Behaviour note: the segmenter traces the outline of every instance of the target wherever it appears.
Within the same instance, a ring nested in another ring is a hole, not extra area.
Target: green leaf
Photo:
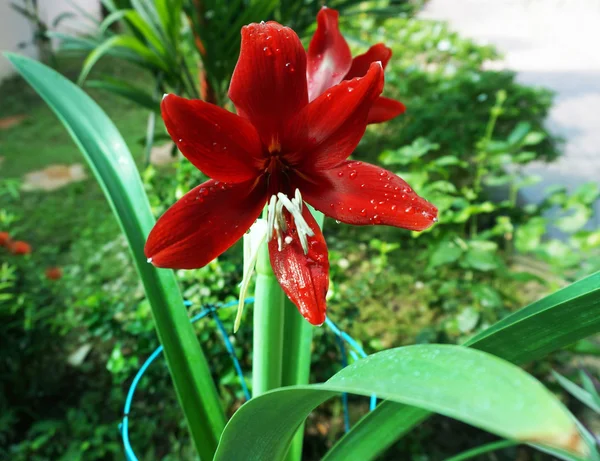
[[[447,240],[449,241],[443,241],[439,243],[429,258],[429,264],[427,270],[429,271],[439,266],[450,264],[458,260],[464,251],[453,241]]]
[[[485,272],[497,269],[500,265],[500,261],[496,254],[498,248],[496,243],[491,241],[471,241],[465,256],[461,262],[461,266],[463,267]]]
[[[167,66],[163,63],[159,57],[150,50],[141,42],[132,36],[118,35],[110,38],[105,41],[99,46],[94,49],[85,59],[81,73],[78,79],[80,86],[85,80],[89,73],[100,58],[106,54],[110,54],[114,50],[124,51],[128,57],[138,63],[146,64],[150,66],[165,70],[168,70]]]
[[[519,122],[507,138],[507,142],[512,146],[518,146],[525,138],[531,130],[531,124],[527,122]]]
[[[537,442],[572,451],[580,447],[580,436],[572,417],[559,400],[534,378],[518,367],[489,354],[460,346],[440,345],[415,345],[380,352],[356,362],[340,371],[324,384],[277,389],[250,400],[237,411],[225,428],[214,461],[241,459],[248,461],[281,461],[296,429],[316,406],[339,393],[346,392],[368,396],[374,393],[381,397],[436,412],[462,421],[509,439]]]
[[[597,272],[514,313],[468,341],[465,345],[486,351],[516,364],[522,364],[538,359],[590,335],[600,332],[600,272]],[[399,438],[428,416],[425,410],[402,406],[392,401],[384,401],[371,413],[360,421],[363,432],[378,431],[381,435],[378,444],[372,446],[352,430],[341,439],[330,451],[328,461],[345,461],[360,458],[346,458],[342,455],[349,453],[362,453],[361,461],[368,461],[375,458]],[[414,415],[414,411],[421,412],[421,419]],[[411,412],[412,419],[406,415]]]
[[[211,459],[224,423],[224,417],[207,362],[191,326],[173,271],[161,270],[147,263],[144,253],[145,239],[155,222],[134,161],[120,133],[100,107],[80,88],[53,70],[38,62],[12,53],[5,53],[7,57],[29,84],[39,93],[65,126],[84,156],[97,179],[128,241],[133,259],[144,286],[147,298],[151,306],[157,332],[163,347],[178,397],[197,448],[203,459]]]
[[[102,89],[107,90],[124,97],[148,109],[158,113],[160,112],[160,101],[138,87],[130,84],[124,81],[107,76],[103,76],[103,80],[93,80],[85,82],[86,87]]]
[[[562,387],[574,397],[588,407],[594,410],[595,412],[600,414],[600,407],[594,398],[592,394],[580,387],[563,376],[557,372],[553,371],[554,376]]]

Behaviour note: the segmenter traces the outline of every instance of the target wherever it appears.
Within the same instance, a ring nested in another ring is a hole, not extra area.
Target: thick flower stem
[[[282,386],[309,384],[313,331],[314,327],[302,317],[293,303],[286,299],[284,309],[284,334],[283,355],[285,359],[282,370]],[[304,430],[304,424],[302,424],[293,439],[285,461],[300,461],[302,457]],[[320,227],[323,227],[324,218],[323,214],[311,208],[312,213]]]
[[[267,245],[262,244],[256,266],[257,274],[253,321],[254,325],[253,338],[253,396],[261,395],[267,391],[281,386],[284,328],[284,294],[271,268]]]

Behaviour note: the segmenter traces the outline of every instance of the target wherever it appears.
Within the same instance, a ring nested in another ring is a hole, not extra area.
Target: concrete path
[[[481,43],[494,44],[505,56],[503,64],[506,68],[518,71],[518,80],[524,83],[547,87],[558,93],[548,123],[548,128],[565,138],[564,156],[552,165],[531,165],[528,170],[543,177],[542,184],[523,191],[525,201],[536,201],[543,197],[545,187],[555,184],[562,184],[572,190],[582,183],[590,181],[600,182],[600,0],[431,0],[421,14],[423,18],[447,21],[454,30]],[[596,203],[596,216],[590,226],[600,227],[600,203]]]

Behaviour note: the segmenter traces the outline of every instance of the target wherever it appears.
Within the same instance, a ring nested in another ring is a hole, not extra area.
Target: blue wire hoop
[[[225,304],[204,306],[201,312],[190,319],[191,324],[210,316],[215,322],[226,349],[231,359],[246,401],[251,398],[243,372],[228,334],[218,314],[218,310],[237,306],[239,301],[233,301]],[[133,379],[128,391],[124,407],[123,419],[119,425],[119,429],[123,442],[125,454],[128,461],[138,461],[129,441],[129,416],[136,389],[142,377],[149,367],[163,352],[163,347],[159,346],[145,361]],[[342,330],[330,319],[326,318],[326,326],[336,335],[336,341],[340,350],[342,364],[343,368],[348,365],[348,352],[355,361],[367,356],[360,344]],[[342,393],[342,400],[344,415],[344,424],[345,432],[350,431],[350,422],[348,406],[348,393]],[[372,395],[370,399],[370,411],[375,409],[377,402],[376,396]],[[244,304],[250,304],[254,302],[254,298],[247,298]],[[189,301],[183,302],[188,307],[193,304]],[[350,350],[346,351],[345,342],[350,346]]]

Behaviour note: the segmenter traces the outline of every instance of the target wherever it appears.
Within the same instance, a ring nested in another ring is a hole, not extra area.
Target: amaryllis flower
[[[0,246],[4,246],[7,247],[11,240],[10,238],[10,234],[7,232],[0,232]]]
[[[18,255],[26,255],[31,253],[32,251],[31,245],[24,241],[14,241],[9,244],[9,249],[13,254]]]
[[[365,76],[371,64],[379,61],[384,69],[391,58],[392,50],[381,43],[371,46],[367,52],[352,58],[351,51],[338,26],[338,14],[336,10],[323,7],[317,15],[317,28],[309,46],[307,55],[308,59],[307,69],[309,100],[313,100],[335,85],[342,81]],[[367,123],[378,123],[392,119],[405,112],[405,106],[399,101],[384,97],[378,97],[374,102],[369,112]]]
[[[322,233],[304,202],[338,221],[359,225],[383,224],[415,230],[427,229],[436,219],[437,209],[419,196],[399,177],[379,167],[358,161],[347,160],[364,134],[370,110],[382,91],[384,80],[381,62],[372,63],[364,76],[342,81],[309,103],[306,74],[306,54],[298,37],[292,30],[274,22],[248,25],[242,29],[241,53],[230,84],[229,95],[237,110],[237,115],[209,103],[168,95],[164,97],[161,105],[162,115],[169,133],[183,155],[211,179],[188,192],[160,218],[148,237],[144,253],[154,266],[181,269],[201,268],[232,246],[250,227],[268,203],[268,244],[273,270],[284,291],[308,321],[317,325],[324,323],[329,267],[327,247]]]
[[[59,267],[50,267],[45,270],[45,275],[48,280],[56,281],[62,278],[63,273],[61,268]]]

